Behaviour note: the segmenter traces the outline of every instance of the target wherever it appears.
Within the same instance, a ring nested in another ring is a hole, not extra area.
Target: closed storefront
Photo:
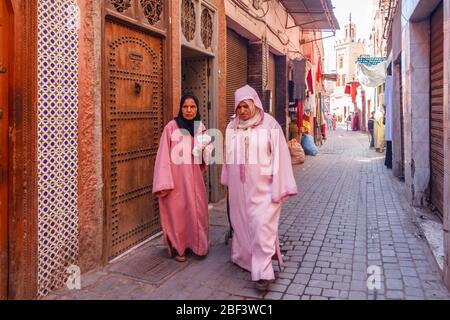
[[[430,112],[430,145],[431,167],[431,184],[430,188],[431,196],[431,202],[441,216],[443,213],[444,167],[444,155],[443,104],[444,62],[443,56],[444,42],[443,6],[442,2],[431,16],[431,56],[430,68],[431,72],[430,77],[430,100],[431,109]]]
[[[234,94],[237,89],[247,84],[248,64],[248,51],[247,47],[248,41],[232,30],[228,28],[227,33],[227,86],[226,90],[227,110],[227,121],[229,121],[234,112]]]

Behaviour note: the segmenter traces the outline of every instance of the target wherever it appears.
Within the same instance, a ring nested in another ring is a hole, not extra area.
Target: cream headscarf
[[[258,125],[261,121],[262,115],[261,117],[261,112],[258,112],[258,111],[253,100],[247,99],[242,101],[244,102],[249,106],[252,117],[246,121],[240,120],[239,115],[236,115],[237,121],[236,120],[237,125],[237,129],[245,130],[249,128],[252,128]]]
[[[250,86],[246,85],[236,91],[235,96],[235,110],[234,121],[233,125],[234,129],[240,129],[244,130],[258,126],[263,121],[264,117],[264,110],[260,99],[256,91]],[[249,106],[251,111],[254,116],[246,121],[242,121],[236,113],[239,104],[244,101]]]

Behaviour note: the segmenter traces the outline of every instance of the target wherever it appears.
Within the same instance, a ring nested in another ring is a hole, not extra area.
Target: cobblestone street
[[[404,196],[404,184],[393,177],[390,171],[385,168],[383,155],[368,149],[368,136],[359,132],[346,132],[344,128],[330,134],[318,157],[308,157],[306,163],[294,168],[300,195],[289,200],[284,206],[280,224],[280,238],[285,264],[284,272],[278,272],[278,279],[267,293],[261,294],[253,288],[249,273],[230,263],[229,258],[230,247],[224,241],[228,226],[224,201],[215,205],[211,212],[211,249],[208,258],[200,259],[190,256],[186,264],[178,264],[169,258],[160,236],[102,269],[82,275],[82,290],[59,290],[47,299],[277,299],[294,300],[327,299],[449,299],[450,295],[442,282],[439,268],[426,241],[421,235],[414,212]],[[381,287],[375,291],[369,291],[366,284],[368,266],[381,267]],[[158,264],[149,261],[156,260]]]

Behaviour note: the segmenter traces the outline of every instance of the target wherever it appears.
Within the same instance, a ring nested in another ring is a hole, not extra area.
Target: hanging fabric
[[[297,113],[297,124],[299,131],[299,133],[302,133],[303,121],[303,105],[302,100],[298,100]]]
[[[312,75],[312,69],[310,69],[308,73],[307,80],[308,85],[308,89],[311,94],[314,94],[313,80]]]
[[[325,111],[325,97],[323,96],[321,96],[321,112],[324,113]]]
[[[392,141],[393,137],[393,82],[393,77],[391,76],[387,76],[385,86],[385,90],[384,103],[386,107],[385,134],[385,140],[388,141]]]
[[[358,82],[352,82],[351,85],[351,92],[352,102],[355,103],[356,103],[357,91],[357,90],[360,85]]]
[[[306,69],[307,63],[305,59],[300,60],[298,59],[293,62],[293,73],[294,91],[294,99],[303,100],[305,97],[306,75]]]
[[[322,73],[321,66],[321,59],[319,56],[318,63],[316,74],[316,82],[319,83],[321,82]]]
[[[351,95],[351,86],[350,85],[346,85],[345,88],[345,92],[343,93],[350,95]]]
[[[387,66],[386,61],[385,61],[373,66],[368,66],[361,63],[357,63],[357,76],[358,80],[363,86],[375,88],[385,83],[386,78],[387,74]]]

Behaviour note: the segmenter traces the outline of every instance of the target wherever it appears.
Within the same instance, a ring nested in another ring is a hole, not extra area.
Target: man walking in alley
[[[373,112],[372,111],[371,116],[368,121],[368,129],[370,136],[370,149],[372,149],[375,147],[374,138],[374,128],[375,120],[374,115],[375,117],[375,112]]]
[[[352,112],[351,114],[349,114],[346,120],[347,127],[347,131],[349,131],[349,126],[352,126],[353,114]]]
[[[235,115],[227,129],[225,148],[225,156],[226,160],[222,170],[221,183],[229,188],[230,216],[233,231],[231,260],[242,268],[251,272],[252,280],[256,282],[256,289],[263,291],[267,290],[270,284],[275,278],[272,260],[276,258],[281,269],[282,260],[278,235],[278,226],[283,202],[289,197],[297,194],[297,187],[293,173],[290,154],[281,128],[277,121],[270,115],[265,113],[261,102],[255,90],[248,85],[235,92]]]

